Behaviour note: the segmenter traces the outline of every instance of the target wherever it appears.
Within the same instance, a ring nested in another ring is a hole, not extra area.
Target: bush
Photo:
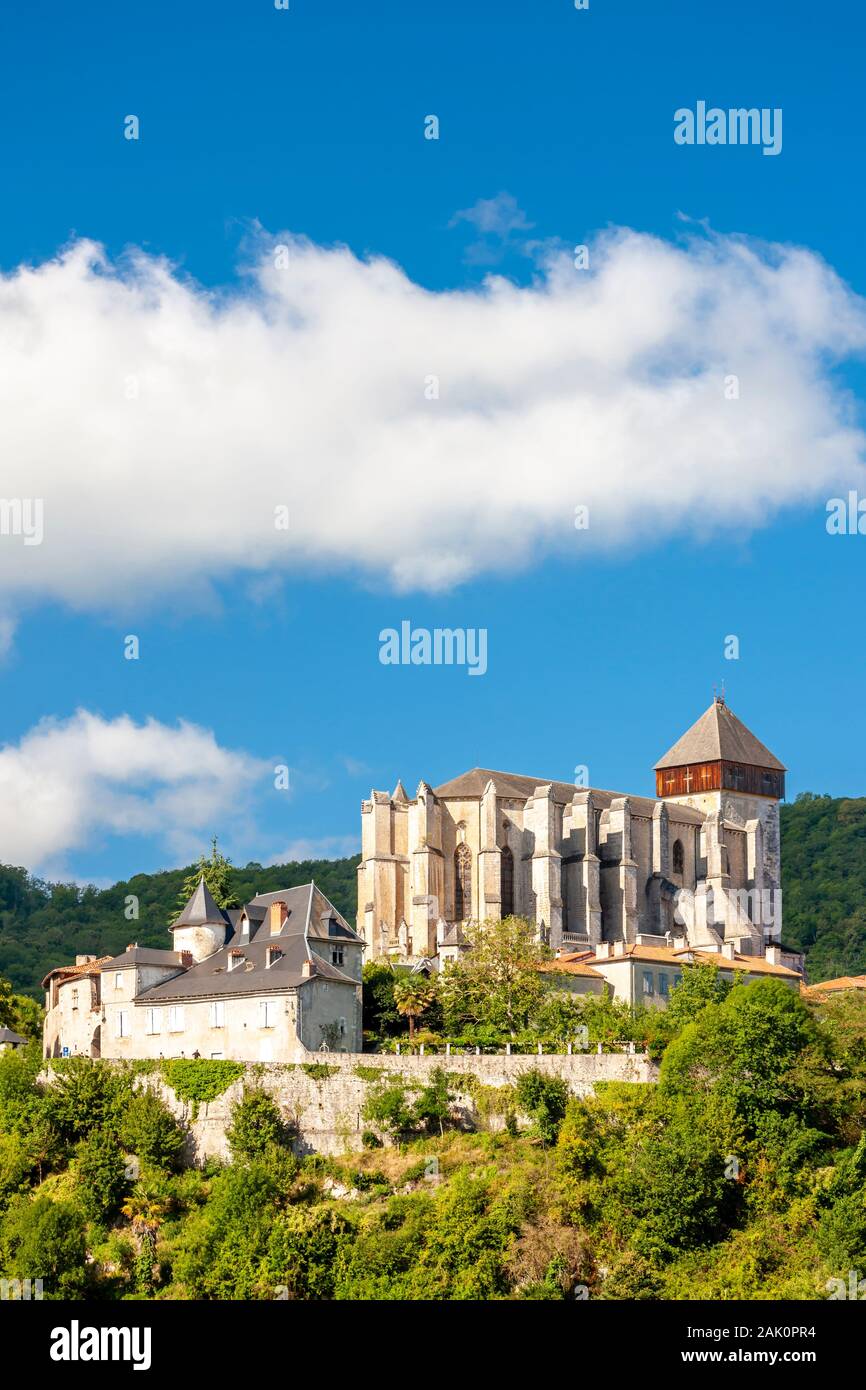
[[[133,1093],[120,1124],[120,1138],[125,1147],[144,1161],[169,1170],[174,1169],[178,1164],[185,1140],[184,1132],[159,1096],[148,1086]]]
[[[116,1134],[124,1103],[129,1098],[130,1086],[128,1077],[114,1070],[105,1062],[82,1057],[76,1057],[53,1062],[54,1081],[46,1089],[45,1105],[49,1119],[65,1140],[73,1142],[85,1137],[93,1130],[106,1129]]]
[[[53,1300],[74,1299],[82,1296],[87,1283],[85,1229],[83,1214],[70,1203],[54,1202],[43,1195],[32,1200],[22,1197],[16,1198],[0,1228],[0,1249],[3,1253],[3,1269],[9,1276],[21,1279],[43,1279],[43,1298]]]
[[[565,1117],[569,1096],[568,1084],[559,1078],[547,1076],[536,1069],[524,1073],[518,1078],[515,1088],[515,1097],[518,1107],[534,1119],[539,1135],[544,1143],[551,1144],[556,1141],[561,1123]]]
[[[105,1221],[117,1212],[126,1183],[126,1164],[118,1142],[111,1133],[94,1131],[78,1144],[76,1151],[75,1170],[77,1184],[80,1192],[79,1199],[82,1209],[91,1221]]]
[[[285,1147],[290,1143],[292,1130],[283,1119],[279,1108],[270,1094],[259,1086],[244,1087],[242,1098],[234,1105],[231,1114],[231,1123],[226,1135],[231,1148],[233,1158],[251,1159],[263,1156],[273,1147]]]

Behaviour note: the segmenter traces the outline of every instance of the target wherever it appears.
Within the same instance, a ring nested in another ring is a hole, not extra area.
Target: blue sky
[[[243,295],[250,238],[285,232],[396,262],[413,283],[436,293],[477,288],[490,272],[527,287],[539,272],[539,247],[590,244],[607,228],[626,228],[680,247],[693,219],[721,236],[805,247],[830,266],[855,296],[866,295],[859,202],[864,170],[863,129],[856,119],[866,35],[863,13],[851,4],[645,4],[592,0],[584,13],[566,3],[333,4],[294,0],[285,13],[259,3],[6,11],[0,23],[1,270],[48,261],[75,237],[101,242],[112,262],[132,245],[171,261],[181,282]],[[359,829],[359,801],[371,789],[442,781],[475,764],[565,779],[585,763],[594,785],[650,793],[652,763],[705,708],[723,680],[732,709],[789,765],[789,790],[864,795],[862,583],[866,538],[826,535],[825,498],[800,460],[796,482],[763,509],[758,487],[748,525],[632,527],[600,549],[586,550],[579,533],[552,546],[516,534],[514,563],[482,564],[451,587],[399,586],[380,564],[340,563],[324,550],[289,568],[263,564],[253,582],[242,564],[178,579],[156,597],[145,580],[111,599],[117,576],[94,549],[94,583],[13,593],[14,634],[0,670],[4,745],[19,750],[43,718],[65,724],[81,709],[109,725],[121,717],[211,730],[217,745],[249,760],[236,807],[223,786],[209,808],[207,786],[166,809],[167,827],[135,807],[151,798],[152,762],[115,771],[104,807],[73,805],[53,836],[16,839],[14,862],[98,882],[180,861],[217,831],[236,860],[270,860],[291,849],[327,854],[350,852]],[[672,139],[674,110],[697,103],[783,109],[784,149],[773,159],[753,147],[679,148]],[[377,634],[407,618],[416,626],[486,627],[489,671],[476,680],[459,668],[382,666]],[[831,352],[817,340],[811,357],[853,429],[863,425],[861,353]],[[454,215],[504,193],[522,213],[510,235],[480,238],[474,221]],[[193,438],[187,456],[205,511],[215,484]],[[104,461],[75,465],[79,504],[102,485]],[[85,801],[105,797],[106,771],[85,767]],[[26,771],[12,758],[10,794],[30,800]],[[257,471],[256,439],[236,457],[240,479]],[[135,496],[123,521],[130,551],[138,545]],[[58,779],[78,776],[81,752],[58,760]],[[291,792],[274,792],[271,768],[291,767]],[[39,759],[40,795],[51,797],[52,759]],[[123,140],[126,114],[140,115],[140,140]],[[123,660],[123,637],[138,634],[140,660]],[[423,140],[426,114],[439,115],[440,140]],[[725,635],[740,637],[740,660],[723,659]],[[43,381],[46,418],[54,400],[52,379]],[[393,486],[412,479],[410,454]],[[698,450],[685,471],[710,467]],[[535,487],[533,459],[527,458],[525,489]],[[677,475],[665,481],[676,512]],[[461,544],[474,545],[465,516]]]

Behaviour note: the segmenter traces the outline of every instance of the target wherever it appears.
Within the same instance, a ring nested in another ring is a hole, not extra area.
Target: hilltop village
[[[534,923],[538,939],[549,949],[544,975],[554,989],[664,1008],[686,965],[713,961],[724,978],[778,978],[797,990],[806,985],[802,953],[782,944],[779,812],[787,769],[718,697],[655,765],[655,798],[475,768],[435,788],[421,781],[412,800],[399,781],[392,794],[376,791],[362,805],[362,853],[358,871],[358,913],[354,928],[313,883],[256,896],[239,909],[222,909],[203,878],[170,928],[171,944],[160,950],[131,945],[115,957],[80,956],[46,974],[44,1055],[141,1059],[192,1057],[258,1062],[287,1062],[317,1051],[362,1052],[362,968],[365,961],[384,960],[424,975],[442,971],[470,950],[470,924],[518,916]]]

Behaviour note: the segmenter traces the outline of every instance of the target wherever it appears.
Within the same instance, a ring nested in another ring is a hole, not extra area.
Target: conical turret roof
[[[202,875],[195,890],[187,902],[178,918],[173,922],[170,929],[208,924],[225,924],[226,920],[225,916],[215,901]]]
[[[654,766],[656,770],[717,761],[725,761],[785,772],[785,766],[750,731],[728,707],[722,699],[717,698],[705,712]]]

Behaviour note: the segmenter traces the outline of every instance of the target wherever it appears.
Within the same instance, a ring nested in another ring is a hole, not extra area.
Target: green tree
[[[400,1031],[401,1017],[394,1004],[394,988],[399,977],[388,962],[370,961],[363,968],[363,1029],[377,1037],[385,1037]]]
[[[70,1203],[55,1202],[44,1196],[38,1196],[31,1200],[25,1197],[16,1198],[0,1226],[0,1248],[4,1272],[9,1276],[21,1279],[43,1279],[43,1297],[55,1301],[82,1297],[87,1283],[85,1228],[84,1216],[77,1206]]]
[[[791,1110],[802,1102],[792,1071],[801,1053],[817,1039],[817,1027],[800,995],[778,978],[736,985],[722,1003],[706,1004],[681,1035],[669,1045],[661,1066],[661,1091],[684,1096],[712,1093],[731,1102],[735,1112],[754,1130],[763,1109]]]
[[[443,977],[442,990],[446,1021],[449,1031],[457,1031],[467,1024],[487,1024],[512,1037],[525,1028],[542,1001],[545,987],[538,969],[552,954],[538,942],[535,925],[525,919],[513,916],[502,920],[490,920],[466,926],[465,932],[472,949],[447,969]]]
[[[415,1100],[412,1109],[412,1115],[414,1123],[422,1125],[429,1131],[437,1129],[441,1137],[444,1133],[445,1125],[450,1118],[452,1101],[454,1093],[449,1081],[448,1075],[442,1066],[432,1069],[427,1085],[423,1086]]]
[[[231,1122],[226,1135],[234,1158],[247,1159],[262,1158],[273,1148],[285,1147],[290,1143],[292,1129],[284,1120],[279,1108],[271,1095],[262,1086],[247,1086],[231,1111]]]
[[[707,1004],[720,1003],[725,999],[733,985],[721,976],[717,965],[712,962],[701,962],[691,965],[683,965],[681,978],[672,989],[665,1019],[672,1037],[694,1019]]]
[[[144,1161],[169,1170],[176,1167],[181,1157],[185,1141],[185,1132],[157,1093],[147,1085],[134,1091],[125,1108],[120,1123],[120,1138],[126,1149]]]
[[[520,1074],[515,1087],[515,1098],[519,1108],[534,1119],[540,1137],[546,1145],[556,1142],[560,1127],[565,1116],[569,1097],[568,1084],[559,1078],[546,1075],[536,1069]]]
[[[116,1139],[110,1132],[93,1131],[75,1147],[75,1173],[81,1207],[90,1220],[105,1221],[116,1213],[126,1185],[126,1162]]]
[[[106,1129],[116,1132],[123,1106],[129,1095],[129,1080],[111,1069],[106,1063],[83,1057],[73,1057],[54,1064],[52,1082],[46,1089],[45,1104],[48,1117],[64,1139],[74,1141],[86,1136],[94,1129]]]
[[[177,911],[181,911],[197,888],[203,875],[206,884],[218,906],[222,908],[229,908],[237,905],[237,898],[231,883],[232,868],[231,861],[219,851],[217,837],[213,836],[210,857],[202,855],[194,869],[184,879],[177,898]]]

